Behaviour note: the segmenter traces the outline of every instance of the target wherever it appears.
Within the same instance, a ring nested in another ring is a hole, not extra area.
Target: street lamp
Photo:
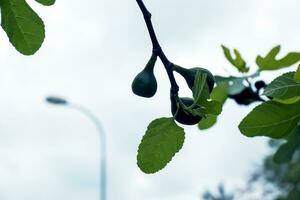
[[[64,106],[78,111],[90,119],[96,127],[100,138],[100,200],[106,200],[107,194],[107,171],[106,166],[107,168],[106,159],[106,136],[103,128],[100,122],[96,116],[88,109],[83,106],[69,103],[68,101],[64,99],[59,97],[50,96],[45,99],[47,103],[59,106]]]

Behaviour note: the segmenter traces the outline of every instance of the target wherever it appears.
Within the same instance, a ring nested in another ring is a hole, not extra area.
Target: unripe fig
[[[230,95],[228,96],[236,101],[236,103],[237,103],[241,105],[249,105],[257,101],[263,101],[260,97],[258,93],[259,92],[255,92],[250,88],[252,87],[246,87],[241,93],[234,95]]]
[[[175,71],[181,75],[183,76],[187,83],[190,89],[192,90],[193,86],[194,86],[194,82],[197,71],[198,70],[207,74],[207,84],[210,92],[212,91],[214,87],[215,81],[214,77],[210,71],[206,69],[197,67],[195,68],[188,69],[181,67],[177,65],[174,65],[174,71]]]
[[[139,96],[149,98],[155,95],[155,94],[157,90],[157,82],[153,71],[157,58],[157,56],[152,55],[146,66],[135,78],[132,84],[132,89],[133,93]]]
[[[258,81],[255,83],[255,87],[258,91],[259,90],[266,87],[266,83],[265,82],[261,80],[262,81]]]
[[[194,116],[191,114],[184,111],[180,104],[179,105],[179,109],[177,106],[176,96],[171,95],[171,107],[172,115],[175,116],[175,120],[180,123],[182,124],[189,125],[194,125],[198,123],[199,123],[202,118],[203,117],[198,116]],[[184,97],[185,98],[180,98],[180,99],[185,106],[191,106],[193,103],[194,102],[192,98]]]

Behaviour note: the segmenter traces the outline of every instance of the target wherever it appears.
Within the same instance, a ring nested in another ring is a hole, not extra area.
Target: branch
[[[153,54],[159,57],[164,65],[168,75],[171,85],[171,95],[177,95],[179,90],[179,88],[176,82],[173,72],[173,66],[174,64],[170,62],[164,53],[158,41],[152,24],[151,17],[152,16],[150,12],[147,9],[145,5],[142,0],[136,0],[137,4],[138,4],[141,11],[144,17],[147,28],[152,42],[153,48]]]

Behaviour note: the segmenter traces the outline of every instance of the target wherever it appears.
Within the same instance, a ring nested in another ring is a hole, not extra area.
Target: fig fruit
[[[174,65],[173,69],[178,73],[183,76],[186,81],[187,84],[190,89],[192,90],[193,86],[194,86],[194,82],[197,71],[198,70],[207,74],[207,84],[210,92],[213,90],[215,82],[215,78],[214,77],[210,71],[206,69],[197,67],[195,68],[188,69],[181,67],[177,65]]]
[[[265,82],[261,80],[262,81],[259,81],[255,82],[255,88],[259,91],[261,89],[266,87],[266,83]]]
[[[179,109],[177,106],[177,102],[176,100],[177,96],[172,96],[171,94],[171,107],[172,115],[175,116],[175,120],[180,123],[186,125],[194,125],[198,123],[199,123],[202,118],[203,117],[197,116],[193,116],[192,114],[185,112],[181,105],[179,103]],[[185,106],[191,106],[193,103],[194,102],[192,98],[184,97],[185,98],[180,98],[180,99]]]
[[[149,98],[155,95],[155,94],[157,90],[157,82],[153,71],[157,58],[157,56],[152,55],[145,68],[137,75],[132,83],[132,89],[133,93],[139,96]]]
[[[235,100],[239,105],[249,105],[257,101],[263,101],[259,95],[258,92],[254,92],[251,87],[247,87],[238,94],[233,95],[229,95],[229,98],[231,98]]]

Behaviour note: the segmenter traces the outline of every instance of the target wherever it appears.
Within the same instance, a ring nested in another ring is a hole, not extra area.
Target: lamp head
[[[67,100],[64,99],[59,97],[50,96],[46,98],[46,102],[51,104],[58,105],[66,105],[68,104]]]

